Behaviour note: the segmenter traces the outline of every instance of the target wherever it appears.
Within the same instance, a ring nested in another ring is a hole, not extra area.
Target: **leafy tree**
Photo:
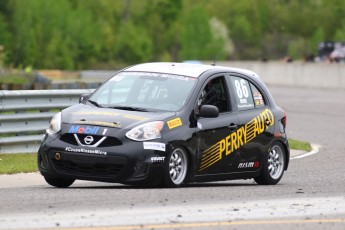
[[[97,28],[97,24],[93,21],[89,10],[81,4],[74,7],[69,0],[61,0],[57,1],[49,0],[44,1],[38,0],[24,1],[14,0],[10,3],[14,11],[12,22],[13,33],[15,38],[12,51],[12,60],[15,66],[24,65],[32,65],[37,68],[59,68],[68,69],[81,68],[87,66],[100,48],[96,42],[98,33]]]
[[[180,43],[178,27],[179,21],[183,8],[182,0],[151,0],[146,6],[144,13],[140,16],[139,20],[142,24],[141,25],[146,28],[148,34],[154,45],[153,48],[153,60],[166,60],[164,61],[176,60],[175,52]]]
[[[216,54],[213,58],[214,61],[221,60],[231,56],[234,52],[234,46],[232,40],[230,39],[228,30],[225,24],[217,18],[213,17],[210,21],[210,25],[213,39],[213,41],[211,45],[211,50],[212,50],[217,53]]]
[[[342,19],[342,22],[341,27],[336,30],[334,37],[334,41],[345,41],[345,19]]]
[[[316,53],[319,41],[345,41],[345,0],[286,0],[282,1],[272,0],[219,0],[215,1],[203,0],[106,0],[0,0],[0,45],[4,45],[6,53],[6,64],[17,67],[32,66],[38,68],[84,69],[97,67],[116,68],[121,65],[147,61],[179,61],[189,59],[213,59],[216,55],[218,59],[240,59],[244,60],[266,58],[275,60],[287,54],[299,59],[306,53]]]
[[[8,44],[9,44],[11,39],[11,35],[8,29],[8,25],[5,19],[5,15],[4,17],[0,12],[0,45],[1,45],[6,49]]]
[[[184,60],[196,59],[201,60],[208,60],[213,59],[219,53],[219,49],[215,48],[217,46],[216,42],[220,42],[218,41],[212,35],[211,27],[209,23],[210,19],[205,10],[200,6],[196,6],[186,15],[182,23],[185,25],[182,29],[181,38],[181,59]]]
[[[322,27],[320,27],[316,29],[316,30],[313,34],[309,40],[309,49],[310,47],[309,53],[313,54],[314,53],[316,52],[316,47],[318,47],[319,42],[324,41],[325,41],[325,36],[324,31]]]
[[[130,21],[122,24],[118,32],[118,38],[117,44],[115,50],[117,58],[129,64],[134,64],[134,63],[150,61],[152,52],[152,43],[145,31],[141,28],[137,27]]]
[[[11,11],[10,13],[10,11],[8,5],[9,0],[4,0],[0,1],[0,45],[3,45],[8,42],[10,36],[10,32],[8,27],[8,23]]]

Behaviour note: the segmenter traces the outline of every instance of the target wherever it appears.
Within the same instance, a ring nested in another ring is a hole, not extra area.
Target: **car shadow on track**
[[[180,189],[197,188],[201,188],[222,187],[253,187],[253,186],[257,187],[260,186],[255,183],[251,182],[246,182],[244,181],[243,183],[235,182],[217,182],[193,183],[181,186],[181,187],[176,188],[172,188],[148,186],[127,185],[121,184],[104,184],[100,185],[92,184],[85,184],[81,186],[79,185],[74,185],[68,188],[69,189],[124,189],[128,190],[129,189],[133,190],[138,189]]]

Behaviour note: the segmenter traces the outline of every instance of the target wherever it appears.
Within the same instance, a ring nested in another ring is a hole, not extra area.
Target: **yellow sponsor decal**
[[[172,129],[178,127],[182,125],[182,122],[180,118],[176,118],[167,122],[169,129]]]
[[[148,119],[147,118],[139,116],[132,115],[128,114],[124,114],[123,117],[125,118],[141,121]]]
[[[120,116],[129,119],[141,121],[146,120],[147,118],[140,116],[133,115],[129,114],[121,114],[116,112],[112,112],[96,111],[81,111],[77,112],[72,112],[72,114],[77,115],[96,115],[113,116]]]
[[[78,112],[72,112],[72,114],[79,115],[98,115],[113,116],[117,116],[121,114],[114,112],[95,111],[80,111]]]
[[[263,112],[254,118],[246,124],[230,134],[206,150],[202,153],[201,162],[200,166],[199,171],[201,171],[211,166],[222,159],[222,158],[227,156],[245,144],[251,141],[257,136],[262,133],[270,126],[274,126],[274,118],[273,114],[269,109],[265,109]]]
[[[122,126],[120,124],[115,122],[113,123],[109,122],[97,121],[76,121],[73,123],[80,124],[86,124],[90,125],[105,126],[119,128]]]

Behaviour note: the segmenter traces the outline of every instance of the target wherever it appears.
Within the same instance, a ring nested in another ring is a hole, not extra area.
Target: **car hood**
[[[176,115],[176,112],[149,112],[133,111],[114,109],[103,108],[99,108],[82,104],[79,104],[68,108],[62,111],[62,122],[70,124],[78,124],[93,125],[98,126],[111,127],[123,129],[130,129],[136,126],[147,122],[160,120],[163,121],[167,119]]]

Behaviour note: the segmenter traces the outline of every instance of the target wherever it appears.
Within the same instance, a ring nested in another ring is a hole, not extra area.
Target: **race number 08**
[[[246,81],[242,79],[240,80],[236,80],[234,81],[237,94],[239,98],[244,98],[242,97],[248,98],[249,95],[247,86],[246,85]]]

